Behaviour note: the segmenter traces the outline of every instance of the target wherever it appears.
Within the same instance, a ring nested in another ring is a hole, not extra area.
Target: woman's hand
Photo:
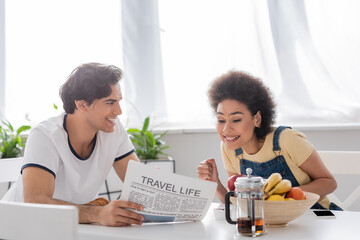
[[[145,208],[141,205],[131,202],[119,200],[115,200],[104,206],[98,207],[102,209],[99,211],[98,218],[97,222],[102,225],[111,226],[128,226],[134,224],[140,225],[144,222],[144,217],[136,212],[129,210],[132,209],[141,211]]]
[[[207,159],[203,161],[202,161],[198,167],[197,166],[197,171],[199,179],[215,182],[218,182],[219,180],[218,176],[218,172],[216,164],[214,159]]]
[[[216,195],[223,204],[225,201],[225,194],[227,193],[227,189],[223,186],[219,179],[218,171],[215,160],[213,159],[207,159],[203,161],[202,161],[198,167],[197,166],[197,171],[199,179],[205,180],[218,183],[217,184]]]

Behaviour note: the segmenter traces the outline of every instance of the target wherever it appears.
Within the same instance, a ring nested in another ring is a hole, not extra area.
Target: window
[[[301,1],[238,1],[234,0],[218,1],[173,1],[159,0],[159,12],[161,35],[161,48],[168,117],[172,122],[198,122],[200,127],[207,123],[211,124],[211,111],[208,105],[206,94],[210,81],[231,69],[243,70],[261,78],[271,89],[278,104],[278,123],[293,124],[319,124],[358,123],[360,119],[360,84],[357,64],[360,60],[360,31],[358,30],[360,3],[354,0],[350,1],[333,0]]]
[[[192,128],[213,127],[215,119],[209,106],[206,92],[212,80],[231,69],[243,70],[261,78],[272,91],[278,106],[278,124],[321,124],[358,123],[360,119],[360,84],[357,64],[360,60],[360,33],[358,29],[360,2],[356,0],[311,0],[298,1],[222,0],[214,1],[198,0],[194,1],[140,0],[123,1],[113,0],[106,1],[96,0],[62,1],[6,1],[5,33],[6,47],[5,109],[7,118],[11,121],[23,119],[26,112],[32,121],[37,122],[56,113],[52,108],[53,103],[62,106],[57,91],[72,69],[82,63],[93,61],[114,64],[124,69],[125,77],[123,92],[126,99],[123,104],[126,124],[139,125],[147,115],[157,115],[156,121],[163,127]]]
[[[14,124],[24,124],[26,113],[33,123],[37,123],[62,111],[62,105],[59,95],[59,89],[73,69],[82,63],[91,62],[98,62],[112,64],[122,67],[121,2],[116,0],[107,1],[97,0],[79,0],[75,1],[67,0],[57,1],[35,0],[29,1],[23,0],[5,1],[5,44],[6,48],[5,95],[5,117]],[[58,105],[59,111],[54,110],[53,104]]]
[[[200,127],[206,125],[210,127],[214,127],[213,114],[208,104],[207,93],[209,83],[217,77],[231,69],[243,70],[263,78],[266,74],[274,75],[273,82],[266,81],[271,86],[276,90],[279,83],[276,61],[272,61],[274,57],[269,54],[269,59],[264,59],[267,51],[272,52],[271,38],[268,28],[269,23],[264,22],[267,16],[266,5],[259,4],[259,12],[256,17],[253,1],[181,1],[171,2],[166,1],[159,1],[159,12],[161,32],[161,42],[166,96],[169,121],[175,123],[179,121],[195,124]],[[265,30],[260,38],[259,31],[261,27]]]

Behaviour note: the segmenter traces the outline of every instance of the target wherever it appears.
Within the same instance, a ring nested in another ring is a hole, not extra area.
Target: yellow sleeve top
[[[313,151],[313,145],[309,142],[304,134],[294,129],[285,129],[280,135],[279,143],[281,149],[281,153],[294,176],[300,185],[306,184],[312,181],[312,180],[308,174],[300,169],[300,166],[306,161]],[[273,128],[271,132],[266,136],[262,148],[256,153],[251,155],[246,153],[243,148],[243,158],[250,161],[261,163],[271,160],[276,157],[275,153],[273,151],[273,139],[275,128]],[[222,158],[225,169],[229,172],[240,174],[240,160],[236,155],[234,150],[229,150],[221,141],[221,150]],[[326,197],[321,197],[318,202],[324,207],[328,208],[330,203]]]

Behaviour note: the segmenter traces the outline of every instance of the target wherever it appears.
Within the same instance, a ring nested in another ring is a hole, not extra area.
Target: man
[[[139,161],[135,153],[134,148],[117,116],[122,113],[119,102],[122,98],[119,82],[122,76],[121,70],[115,66],[96,63],[90,63],[79,66],[74,70],[60,89],[60,94],[65,112],[59,116],[44,121],[32,130],[27,141],[22,169],[20,178],[12,187],[2,200],[25,202],[78,206],[80,223],[97,223],[110,226],[126,226],[132,224],[142,224],[144,217],[128,209],[143,210],[143,206],[135,203],[119,200],[113,201],[104,206],[90,206],[85,204],[95,199],[100,188],[113,166],[119,178],[124,179],[129,159]]]

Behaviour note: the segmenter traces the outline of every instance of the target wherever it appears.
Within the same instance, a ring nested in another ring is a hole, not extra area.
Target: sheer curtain
[[[319,123],[360,122],[360,88],[359,81],[353,81],[359,78],[355,65],[350,61],[344,60],[359,60],[360,47],[359,42],[359,30],[354,29],[358,24],[360,19],[355,9],[360,10],[358,1],[341,1],[337,0],[329,1],[269,1],[268,4],[273,40],[282,81],[283,88],[277,99],[280,109],[279,119],[292,122],[296,120],[305,123]],[[357,38],[357,43],[353,42],[353,37]]]
[[[122,10],[121,14],[122,18],[123,46],[123,54],[125,75],[124,80],[124,113],[127,117],[127,125],[139,126],[147,116],[151,116],[153,120],[161,121],[165,121],[167,116],[163,72],[163,68],[161,52],[158,6],[157,0],[133,0],[122,2]]]
[[[234,0],[212,1],[173,1],[159,0],[159,25],[154,28],[160,34],[161,50],[156,53],[161,54],[165,93],[167,118],[163,126],[180,126],[203,127],[213,126],[213,117],[209,107],[206,94],[209,84],[214,78],[231,69],[244,70],[262,78],[271,89],[278,106],[278,123],[293,124],[317,124],[360,123],[360,92],[358,63],[360,54],[360,39],[358,27],[360,5],[358,1],[324,0],[268,1],[252,0],[238,1]],[[149,81],[149,87],[154,83]],[[147,44],[145,38],[143,44]]]
[[[5,3],[4,1],[0,1],[0,118],[1,120],[4,116],[5,97],[4,99],[5,91]]]
[[[96,0],[60,1],[32,0],[6,1],[5,8],[4,36],[0,36],[0,49],[5,45],[6,58],[2,64],[0,55],[0,70],[5,66],[5,80],[0,81],[0,107],[10,121],[23,124],[26,112],[35,123],[58,112],[52,108],[54,103],[62,107],[57,91],[72,69],[82,63],[92,61],[114,64],[124,69],[125,77],[123,83],[124,103],[124,116],[127,126],[137,125],[147,116],[152,115],[154,124],[166,128],[213,128],[215,119],[209,106],[206,94],[210,81],[231,69],[243,70],[261,78],[271,89],[278,106],[278,124],[331,124],[360,122],[360,71],[357,65],[360,60],[360,32],[358,27],[360,20],[360,2],[356,0],[241,0],[185,0],[179,1],[157,0],[106,1]]]
[[[49,117],[59,114],[62,110],[62,103],[59,97],[59,88],[74,68],[83,63],[90,62],[99,62],[116,65],[123,68],[122,49],[121,18],[121,1],[117,0],[104,1],[100,0],[79,0],[75,1],[69,0],[56,1],[38,0],[19,0],[11,1],[5,1],[5,47],[6,51],[5,96],[5,116],[13,125],[35,124]],[[58,105],[59,109],[55,111],[53,104]],[[26,114],[31,121],[30,123],[25,120]]]

